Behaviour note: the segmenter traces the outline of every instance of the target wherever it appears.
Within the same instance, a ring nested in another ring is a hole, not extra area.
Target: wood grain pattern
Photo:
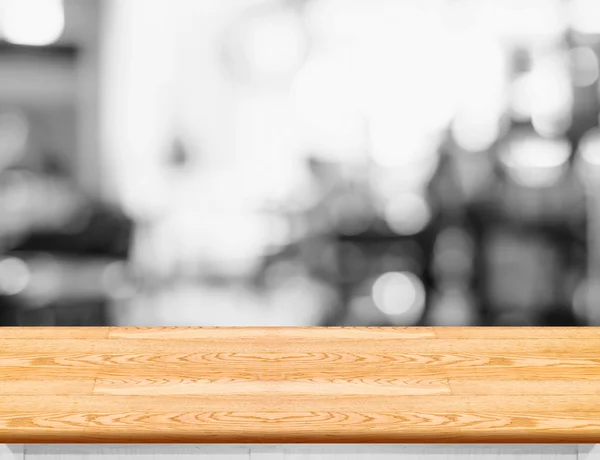
[[[600,437],[600,328],[156,328],[0,328],[0,443],[487,443],[595,443]]]

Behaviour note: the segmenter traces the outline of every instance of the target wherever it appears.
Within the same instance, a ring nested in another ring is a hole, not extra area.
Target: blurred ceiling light
[[[424,285],[418,277],[412,273],[408,272],[388,272],[377,278],[372,287],[372,295],[374,303],[380,311],[389,316],[395,318],[394,321],[405,324],[415,324],[421,317],[424,310],[426,297]]]
[[[596,0],[571,0],[567,5],[567,12],[570,25],[577,33],[593,35],[600,34],[600,3]]]
[[[593,49],[586,47],[579,47],[569,50],[569,57],[572,69],[573,70],[572,75],[574,85],[580,87],[586,87],[592,85],[598,80],[599,72],[599,66],[598,59]]]
[[[23,291],[27,286],[31,278],[31,273],[27,264],[21,259],[11,257],[0,260],[0,293],[7,295],[15,295]]]
[[[65,27],[65,20],[63,0],[3,0],[0,4],[0,31],[6,41],[16,44],[34,46],[45,46],[53,44],[61,37]]]
[[[300,17],[295,9],[289,8],[277,3],[266,3],[257,5],[246,11],[239,20],[232,28],[232,35],[227,43],[227,47],[230,68],[237,74],[246,72],[251,79],[269,83],[277,81],[288,82],[299,69],[303,63],[308,51],[308,39]]]
[[[568,141],[564,139],[546,139],[533,135],[513,139],[501,154],[501,161],[507,167],[509,175],[520,185],[534,188],[551,186],[558,181],[566,169],[571,150]]]
[[[389,202],[386,207],[384,213],[386,221],[391,230],[398,234],[407,236],[416,234],[424,229],[431,219],[431,211],[427,202],[423,196],[415,193],[407,193],[396,197]]]

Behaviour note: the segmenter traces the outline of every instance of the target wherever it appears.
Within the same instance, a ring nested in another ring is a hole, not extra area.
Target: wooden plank
[[[430,327],[334,327],[322,328],[300,327],[170,327],[112,327],[109,334],[111,338],[168,340],[175,339],[182,341],[189,339],[213,339],[218,340],[229,339],[233,340],[241,338],[246,339],[270,339],[274,338],[305,341],[307,340],[324,339],[330,342],[338,340],[353,340],[374,338],[378,340],[389,339],[412,339],[435,338],[434,328]]]
[[[11,379],[11,375],[3,375],[0,378],[0,396],[31,395],[91,395],[95,383],[94,379],[55,379],[39,378],[35,380]]]
[[[488,327],[482,326],[468,327],[443,326],[445,327],[432,327],[437,338],[458,339],[510,339],[519,340],[542,339],[600,339],[600,327],[529,327],[523,326],[501,327]]]
[[[566,395],[570,394],[583,395],[600,396],[600,379],[586,380],[491,380],[449,379],[452,394],[457,395],[491,395],[495,394],[506,395],[521,395],[525,394],[540,395]]]
[[[404,412],[401,417],[396,414],[373,414],[295,411],[285,414],[262,413],[254,411],[240,412],[231,410],[217,413],[139,412],[69,414],[14,414],[10,416],[0,416],[0,436],[15,442],[26,439],[39,443],[50,442],[79,443],[272,443],[276,441],[283,443],[411,443],[416,441],[428,443],[575,443],[579,441],[590,442],[597,438],[597,420],[592,414],[549,414],[533,413],[512,416],[505,414],[412,413]]]
[[[72,339],[91,339],[106,338],[110,331],[110,327],[37,327],[32,326],[28,327],[0,327],[0,340],[9,339],[27,339],[30,343],[30,339],[41,340],[58,340],[67,338]],[[39,350],[43,348],[36,345]]]
[[[164,377],[166,378],[126,379],[97,379],[94,389],[94,394],[115,395],[204,395],[259,394],[265,391],[266,384],[270,393],[308,394],[337,396],[341,394],[388,395],[439,395],[452,393],[447,381],[442,379],[369,379],[363,378],[313,379],[309,378],[287,379],[280,381],[239,380],[230,378],[212,379],[182,379]]]
[[[65,355],[81,353],[99,353],[127,355],[123,350],[132,350],[132,354],[161,354],[176,353],[217,355],[204,358],[217,360],[222,353],[231,361],[234,355],[240,359],[260,357],[263,361],[287,359],[318,361],[337,361],[345,357],[355,355],[366,361],[389,362],[396,361],[395,355],[475,355],[483,353],[494,355],[518,355],[541,359],[552,357],[595,357],[600,360],[600,351],[595,340],[587,339],[569,339],[565,348],[566,339],[531,339],[518,341],[511,339],[401,339],[375,338],[355,339],[347,337],[330,341],[324,338],[312,338],[309,334],[304,340],[288,339],[277,337],[248,337],[164,340],[110,339],[105,340],[69,338],[69,340],[44,338],[45,349],[40,347],[32,338],[0,338],[0,347],[4,357],[14,353],[22,355]],[[519,343],[526,344],[528,348],[518,347]],[[370,339],[374,341],[366,347]]]
[[[187,443],[324,442],[353,443],[449,442],[464,443],[489,442],[594,442],[600,439],[600,388],[600,338],[594,339],[595,328],[582,328],[578,336],[559,328],[534,329],[523,339],[523,328],[489,329],[491,338],[470,338],[468,328],[443,331],[448,335],[441,338],[437,328],[158,328],[49,328],[27,332],[37,336],[25,339],[14,329],[0,338],[0,442],[183,442]]]
[[[355,413],[388,419],[398,412],[400,419],[404,413],[431,413],[484,414],[490,412],[498,414],[521,415],[526,416],[531,413],[546,414],[564,414],[568,419],[572,413],[583,413],[591,416],[600,411],[600,399],[592,398],[587,395],[517,395],[492,395],[488,396],[476,395],[461,396],[447,395],[370,395],[343,393],[333,398],[327,394],[306,394],[289,392],[289,397],[269,395],[271,384],[266,381],[262,392],[248,394],[244,393],[227,394],[222,398],[201,394],[177,396],[162,396],[150,399],[145,395],[22,395],[0,396],[0,417],[15,414],[45,414],[62,413],[66,414],[111,413],[117,414],[150,412],[155,413],[202,413],[231,411],[282,414],[316,412]]]

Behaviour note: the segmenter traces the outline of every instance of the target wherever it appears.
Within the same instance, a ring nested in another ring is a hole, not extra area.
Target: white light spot
[[[499,120],[492,116],[480,116],[483,114],[471,113],[460,113],[452,124],[452,134],[455,141],[461,148],[468,152],[481,152],[487,150],[497,139],[500,133],[500,125]]]
[[[65,25],[64,9],[62,0],[4,0],[0,5],[0,30],[7,41],[15,44],[35,46],[44,46],[49,45],[57,41],[63,33]]]
[[[571,26],[577,32],[584,34],[600,34],[600,3],[596,0],[572,0],[568,5],[568,15]]]
[[[527,187],[547,187],[556,183],[564,173],[570,153],[570,145],[565,139],[548,139],[532,136],[527,136],[523,138],[513,140],[501,154],[501,160],[508,170],[509,175],[520,185]]]
[[[425,290],[422,282],[417,276],[409,272],[389,272],[380,276],[373,285],[372,294],[374,302],[378,309],[387,315],[401,317],[411,323],[418,321],[423,311],[425,303]]]
[[[281,8],[262,15],[254,14],[246,18],[237,30],[238,34],[239,45],[244,56],[253,71],[257,76],[272,77],[282,77],[293,74],[301,65],[305,57],[307,45],[305,33],[300,20],[293,10]]]
[[[579,145],[579,153],[580,157],[586,164],[597,167],[600,166],[600,129],[596,128],[587,132],[582,138]]]
[[[423,230],[429,222],[431,218],[431,212],[428,204],[424,198],[417,194],[405,194],[397,197],[390,201],[385,209],[385,219],[391,230],[400,235],[413,235]]]
[[[11,257],[0,261],[0,292],[6,295],[15,295],[23,291],[27,286],[31,278],[31,273],[29,268],[25,262],[20,259]]]

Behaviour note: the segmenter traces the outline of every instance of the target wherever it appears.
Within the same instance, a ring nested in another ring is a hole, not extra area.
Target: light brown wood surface
[[[162,328],[0,328],[0,443],[290,443],[600,443],[600,328],[184,328],[166,327]]]

